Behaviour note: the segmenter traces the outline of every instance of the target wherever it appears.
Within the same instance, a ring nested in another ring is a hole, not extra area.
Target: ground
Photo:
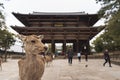
[[[120,66],[119,66],[112,64],[112,67],[109,67],[107,63],[105,67],[103,67],[103,64],[104,60],[102,59],[91,59],[87,62],[84,61],[86,60],[83,60],[80,62],[79,63],[77,59],[75,59],[74,58],[73,63],[72,65],[68,64],[67,59],[56,59],[58,60],[54,60],[50,65],[46,65],[45,71],[43,76],[42,79],[43,80],[120,80]],[[3,68],[1,72],[0,70],[0,80],[18,80],[18,68],[17,61],[19,60],[13,60],[9,59],[7,63],[4,63],[2,64]],[[88,67],[85,67],[85,65],[88,65]]]

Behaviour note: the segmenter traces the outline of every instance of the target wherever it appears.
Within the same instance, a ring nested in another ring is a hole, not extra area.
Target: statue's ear
[[[38,37],[42,40],[44,37],[44,35],[39,35]]]
[[[19,35],[18,33],[17,37],[23,41],[27,40],[26,39],[26,36],[22,35]]]

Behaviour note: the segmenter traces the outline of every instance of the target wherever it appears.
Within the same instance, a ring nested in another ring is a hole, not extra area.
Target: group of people
[[[107,49],[102,53],[104,53],[104,57],[105,61],[103,64],[104,67],[106,64],[107,63],[109,63],[109,67],[112,67],[111,64],[109,53]],[[72,64],[72,60],[74,55],[74,53],[72,49],[73,48],[69,48],[68,52],[67,50],[68,63],[71,64]],[[82,52],[81,51],[77,53],[77,57],[79,62],[81,62],[81,54]],[[88,54],[87,53],[83,54],[85,55],[85,60],[88,61]]]
[[[74,53],[72,49],[73,48],[69,48],[68,52],[67,50],[68,63],[71,64],[72,64],[72,60],[74,55]],[[81,54],[82,52],[81,51],[77,53],[77,57],[79,62],[81,62]],[[85,60],[88,61],[87,54],[85,54]]]

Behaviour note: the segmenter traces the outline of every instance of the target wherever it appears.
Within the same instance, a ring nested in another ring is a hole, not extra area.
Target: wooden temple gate
[[[102,30],[97,28],[99,27],[92,27],[99,19],[97,14],[93,14],[77,13],[45,13],[35,12],[31,14],[27,14],[13,13],[14,16],[25,25],[25,27],[19,26],[13,26],[11,27],[19,33],[19,34],[28,35],[34,34],[37,35],[44,35],[43,43],[51,43],[52,50],[51,48],[51,50],[54,54],[55,52],[55,43],[62,43],[63,45],[63,52],[67,52],[66,43],[73,43],[73,48],[74,52],[78,52],[80,51],[85,52],[89,54],[90,54],[90,49],[89,40],[91,40],[97,33],[101,31]]]

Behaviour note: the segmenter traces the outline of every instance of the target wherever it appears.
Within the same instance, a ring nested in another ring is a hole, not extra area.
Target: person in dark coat
[[[103,64],[104,67],[106,63],[109,63],[109,67],[112,67],[111,64],[109,53],[107,49],[106,49],[104,53],[104,57],[105,61]]]
[[[83,53],[85,54],[85,60],[87,63],[88,59],[88,56],[87,52]]]
[[[72,48],[69,48],[68,52],[67,50],[68,62],[70,64],[72,64],[73,54],[74,54]]]

